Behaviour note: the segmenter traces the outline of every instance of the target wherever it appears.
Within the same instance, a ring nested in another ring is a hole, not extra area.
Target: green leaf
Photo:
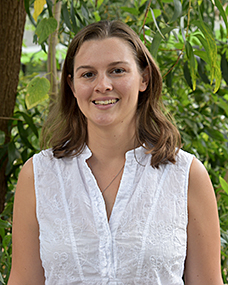
[[[164,38],[164,37],[161,31],[160,30],[159,26],[158,26],[155,15],[153,11],[154,10],[150,8],[150,11],[153,19],[156,27],[158,31],[162,38]]]
[[[35,77],[29,84],[27,88],[27,93],[25,99],[26,104],[28,109],[30,109],[47,99],[48,99],[48,92],[50,88],[50,82],[45,78]]]
[[[126,7],[120,7],[120,9],[133,15],[138,16],[138,10],[136,8]]]
[[[101,20],[101,18],[99,14],[99,11],[94,11],[93,13],[95,17],[95,19],[97,22]]]
[[[214,0],[215,4],[219,11],[221,16],[222,16],[224,22],[226,26],[226,27],[227,39],[228,37],[228,23],[226,14],[220,1],[221,0]]]
[[[222,55],[221,60],[221,67],[222,75],[227,85],[228,85],[228,62],[226,58],[226,54],[225,51]]]
[[[170,19],[170,23],[174,22],[181,16],[182,12],[182,6],[181,1],[177,0],[173,0],[174,4],[174,13],[171,20]]]
[[[167,75],[166,78],[165,77],[167,87],[171,88],[172,87],[173,73],[171,70]]]
[[[62,14],[64,22],[69,29],[70,30],[72,30],[72,26],[70,21],[67,5],[67,1],[66,3],[62,5]]]
[[[89,18],[89,12],[86,6],[87,5],[82,5],[81,10],[82,15],[88,22]]]
[[[24,0],[24,4],[25,10],[27,14],[30,12],[29,9],[30,5],[29,4],[29,0]]]
[[[182,37],[185,44],[186,41],[185,32],[184,21],[184,17],[185,16],[181,17],[180,22],[180,26]]]
[[[223,179],[220,175],[219,179],[221,186],[228,196],[228,183],[224,180],[226,179]]]
[[[72,28],[75,34],[76,33],[77,33],[78,30],[77,29],[76,16],[74,8],[74,1],[71,1],[70,15],[71,17],[72,24]]]
[[[192,50],[191,44],[187,41],[185,45],[186,53],[187,57],[190,58],[190,54]]]
[[[18,121],[17,124],[18,129],[21,140],[24,142],[25,146],[33,150],[34,150],[34,148],[30,143],[27,138],[28,135],[26,130],[24,128],[23,123],[22,121]]]
[[[160,33],[161,33],[165,36],[168,33],[174,29],[174,27],[169,27],[162,29],[159,34],[158,30],[153,38],[153,39],[150,49],[151,55],[156,59],[157,59],[157,55],[160,44],[162,40],[162,37]]]
[[[141,6],[148,0],[141,0],[140,5]]]
[[[30,12],[30,0],[24,0],[24,2],[25,10],[32,24],[36,27],[36,22],[35,22],[33,17]]]
[[[198,34],[196,36],[200,41],[206,51],[208,63],[210,66],[210,68],[212,68],[215,60],[214,59],[215,51],[217,55],[217,47],[213,37],[213,35],[209,28],[206,25],[199,21],[195,21],[194,23],[202,32],[204,36],[204,38],[202,35]]]
[[[0,130],[0,145],[3,145],[5,141],[5,132],[4,132]]]
[[[162,38],[160,34],[161,33],[156,32],[156,33],[153,39],[150,49],[151,54],[153,58],[157,59],[157,55],[158,51]]]
[[[81,25],[82,28],[84,25],[86,25],[84,20],[82,16],[78,13],[76,11],[76,16]]]
[[[221,98],[219,98],[219,102],[218,103],[219,107],[223,109],[226,113],[226,116],[228,116],[228,103],[226,102]]]
[[[102,4],[104,1],[105,0],[98,0],[97,3],[97,8],[99,9]]]
[[[211,85],[213,82],[213,80],[216,80],[214,91],[214,94],[218,89],[220,85],[220,74],[217,74],[218,70],[217,53],[217,46],[212,32],[206,23],[203,22],[201,14],[200,15],[200,20],[198,21],[194,21],[194,24],[200,29],[204,36],[204,38],[200,35],[196,35],[197,37],[201,42],[206,51],[208,60],[206,61],[209,65],[209,67],[211,75]]]
[[[214,73],[215,85],[214,90],[213,92],[215,93],[219,90],[221,82],[222,76],[222,75],[220,67],[220,61],[218,55],[217,57],[217,61],[215,63],[215,75]]]
[[[14,141],[11,141],[8,146],[8,161],[6,170],[6,174],[7,176],[10,172],[13,166],[14,161],[19,158],[20,158],[20,154],[17,149],[15,145]]]
[[[192,118],[185,118],[184,122],[185,120],[185,122],[190,128],[196,137],[198,134],[198,128],[196,123],[194,119]]]
[[[194,91],[196,88],[196,74],[195,59],[193,49],[191,45],[187,40],[185,45],[187,56],[189,58],[190,68],[190,72],[192,80],[192,90]]]
[[[4,238],[5,234],[5,229],[3,227],[2,229],[0,225],[0,237]]]
[[[51,17],[52,18],[45,18],[41,20],[37,26],[35,33],[39,37],[38,42],[40,44],[44,42],[48,37],[51,34],[55,31],[57,27],[57,23],[56,19]]]
[[[1,272],[0,275],[0,281],[2,284],[6,284],[5,283],[3,279]]]
[[[160,16],[162,12],[161,11],[160,9],[153,9],[154,17],[156,18]],[[149,15],[148,14],[148,16],[149,16]],[[151,14],[151,16],[152,16],[152,15]]]
[[[187,83],[192,90],[193,88],[192,81],[190,71],[188,67],[188,63],[187,60],[184,64],[184,76],[186,80]]]
[[[18,111],[17,114],[18,114],[22,115],[25,121],[29,126],[33,132],[36,136],[38,139],[38,131],[36,126],[33,121],[33,118],[27,114],[28,113]]]
[[[198,72],[200,76],[204,83],[209,84],[210,84],[210,82],[206,74],[205,63],[206,65],[205,61],[201,60],[201,58],[199,57],[197,57],[198,67]]]
[[[211,128],[209,129],[208,127],[206,130],[205,128],[205,132],[213,139],[216,140],[220,140],[221,143],[225,140],[224,135],[219,131],[215,129]]]
[[[6,252],[7,250],[7,249],[12,242],[12,234],[10,234],[6,235],[3,239],[2,244]]]
[[[208,60],[208,56],[206,52],[204,51],[199,50],[195,50],[194,53],[196,55],[200,57],[203,61],[207,62]]]
[[[3,220],[2,220],[0,217],[0,228],[9,228],[13,226],[7,221]]]
[[[52,8],[53,8],[53,4],[52,0],[46,0],[46,2],[49,14],[49,17],[53,17]]]

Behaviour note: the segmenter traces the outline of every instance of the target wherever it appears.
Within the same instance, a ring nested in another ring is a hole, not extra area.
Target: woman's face
[[[90,40],[83,43],[74,59],[74,77],[72,81],[69,77],[68,82],[78,103],[80,109],[87,119],[88,129],[91,127],[110,127],[117,125],[124,127],[130,126],[135,120],[139,91],[144,91],[147,87],[147,75],[140,72],[135,60],[132,49],[126,41],[116,37],[99,40]]]

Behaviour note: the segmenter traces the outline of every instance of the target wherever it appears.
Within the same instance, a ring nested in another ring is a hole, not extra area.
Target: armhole
[[[34,181],[35,197],[36,212],[36,216],[38,223],[39,226],[39,208],[38,206],[39,200],[38,187],[37,182],[38,184],[37,173],[37,160],[38,156],[36,153],[33,157],[33,161],[32,159],[33,165],[33,169]]]
[[[186,215],[187,219],[186,223],[188,227],[188,215],[189,217],[188,212],[189,212],[188,209],[188,196],[189,186],[190,170],[193,160],[195,157],[195,156],[191,154],[187,154],[189,155],[188,162],[186,170],[185,185],[185,193],[186,209]]]

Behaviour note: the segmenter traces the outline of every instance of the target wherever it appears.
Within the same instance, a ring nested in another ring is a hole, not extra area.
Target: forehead
[[[133,50],[129,43],[125,40],[115,37],[110,37],[110,38],[91,40],[85,41],[81,46],[78,52],[76,53],[74,61],[74,65],[77,66],[88,61],[92,63],[98,60],[102,62],[103,61],[127,61],[131,62],[133,60],[135,63],[135,58]]]

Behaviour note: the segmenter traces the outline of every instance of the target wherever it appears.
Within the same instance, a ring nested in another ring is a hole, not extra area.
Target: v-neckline
[[[86,146],[82,154],[81,154],[84,166],[85,171],[85,175],[86,187],[88,192],[91,199],[91,203],[94,219],[96,221],[98,229],[105,227],[109,232],[113,234],[116,230],[123,212],[132,193],[135,174],[138,162],[141,160],[142,153],[144,155],[146,154],[142,151],[143,147],[141,146],[135,149],[126,152],[125,157],[125,164],[123,172],[115,199],[109,219],[107,214],[105,202],[104,198],[98,185],[96,179],[88,165],[86,161],[91,157],[92,153],[88,146]]]

